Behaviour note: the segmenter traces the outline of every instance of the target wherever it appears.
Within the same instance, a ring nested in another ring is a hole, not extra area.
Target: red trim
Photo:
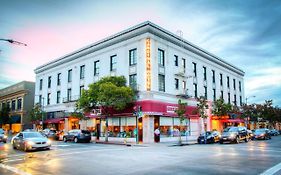
[[[54,124],[63,123],[64,119],[65,118],[51,118],[53,119],[48,119],[43,122],[46,124]]]
[[[224,120],[219,120],[224,123],[230,122],[235,123],[244,123],[244,120],[242,119],[222,119]]]

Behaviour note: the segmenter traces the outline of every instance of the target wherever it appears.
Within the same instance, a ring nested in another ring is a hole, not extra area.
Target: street
[[[13,150],[10,144],[0,144],[6,149],[1,151],[1,155],[0,174],[8,175],[13,174],[27,175],[30,174],[54,174],[65,175],[74,174],[72,175],[105,174],[109,175],[118,174],[188,174],[194,175],[199,174],[241,174],[254,175],[263,173],[268,174],[281,174],[281,170],[274,168],[274,171],[266,171],[268,170],[281,162],[281,136],[276,136],[269,140],[265,140],[251,141],[247,143],[242,142],[239,144],[215,144],[201,145],[197,144],[182,146],[175,146],[170,143],[165,143],[145,145],[135,145],[131,146],[88,143],[79,143],[77,144],[69,142],[54,141],[51,150],[41,151],[35,151],[26,153],[18,150]]]

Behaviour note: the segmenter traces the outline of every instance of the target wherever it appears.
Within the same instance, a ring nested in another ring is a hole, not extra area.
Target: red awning
[[[245,121],[242,119],[224,119],[220,121],[226,123],[228,122],[237,123],[242,123]]]
[[[46,124],[54,124],[63,123],[64,119],[65,118],[51,118],[53,119],[48,119],[43,122]]]

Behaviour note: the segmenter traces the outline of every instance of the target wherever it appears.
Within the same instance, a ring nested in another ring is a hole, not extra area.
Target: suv
[[[224,129],[222,135],[220,139],[220,144],[223,144],[225,142],[237,143],[238,144],[241,140],[245,140],[243,141],[248,142],[249,138],[249,137],[246,127],[228,127]]]
[[[91,134],[88,130],[84,130],[74,129],[75,130],[71,130],[65,133],[63,137],[63,141],[65,142],[70,141],[74,141],[76,143],[82,141],[88,142],[88,144],[91,140]]]

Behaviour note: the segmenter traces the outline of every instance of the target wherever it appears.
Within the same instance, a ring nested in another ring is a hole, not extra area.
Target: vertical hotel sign
[[[151,47],[150,49],[151,43],[150,38],[146,38],[146,90],[149,91],[151,90]]]

